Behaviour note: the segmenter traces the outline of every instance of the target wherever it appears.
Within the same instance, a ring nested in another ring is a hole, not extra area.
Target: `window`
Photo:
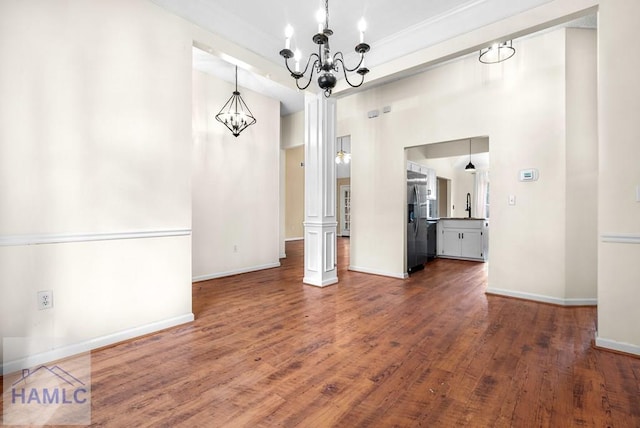
[[[486,189],[485,208],[484,212],[484,216],[485,218],[489,218],[490,216],[490,202],[489,204],[490,198],[489,199],[490,189],[490,182],[487,182]]]
[[[474,212],[477,213],[476,216],[479,217],[489,218],[489,171],[478,171],[475,175],[475,194],[476,196],[474,208],[475,208]]]

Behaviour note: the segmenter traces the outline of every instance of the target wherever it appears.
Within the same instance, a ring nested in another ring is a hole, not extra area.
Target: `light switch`
[[[514,206],[512,205],[516,205],[516,196],[514,195],[509,195],[509,205]]]
[[[640,186],[639,184],[636,188],[636,202],[640,202]]]

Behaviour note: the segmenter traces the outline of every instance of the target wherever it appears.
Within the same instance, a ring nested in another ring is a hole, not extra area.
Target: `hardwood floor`
[[[92,422],[96,426],[273,427],[439,427],[462,426],[485,427],[640,427],[640,359],[593,349],[596,308],[568,308],[485,295],[487,264],[439,259],[405,281],[347,271],[348,239],[339,239],[339,284],[322,289],[302,285],[302,241],[290,242],[281,268],[196,283],[192,286],[196,322],[92,352]]]

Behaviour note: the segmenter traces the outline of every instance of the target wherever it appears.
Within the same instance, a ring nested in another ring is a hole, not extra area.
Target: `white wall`
[[[566,114],[566,231],[566,297],[570,299],[580,299],[586,296],[597,297],[597,260],[598,150],[597,109],[597,37],[596,31],[584,29],[568,29],[566,40],[566,101],[567,105]]]
[[[222,81],[202,72],[193,70],[193,124],[194,134],[192,191],[193,211],[193,280],[201,280],[270,267],[279,266],[280,242],[280,127],[279,102],[243,88],[239,88],[241,95],[257,119],[257,123],[244,130],[236,139],[224,125],[215,120],[215,116],[234,90],[233,85]]]
[[[475,175],[464,171],[465,170],[461,169],[456,171],[453,182],[455,184],[452,190],[452,217],[468,217],[469,213],[465,210],[467,198],[466,197],[468,192],[471,196],[471,206],[473,210],[473,201],[475,197]],[[481,217],[472,210],[472,215],[476,217]]]
[[[353,159],[363,159],[352,164],[353,215],[354,221],[351,240],[351,267],[356,270],[374,270],[397,277],[403,272],[404,148],[423,144],[455,140],[473,135],[488,135],[490,142],[491,168],[491,256],[489,287],[496,291],[562,302],[566,299],[565,221],[566,175],[565,31],[558,30],[514,42],[518,54],[500,65],[484,66],[472,55],[421,74],[341,99],[338,110],[339,132],[352,134]],[[531,167],[539,168],[541,178],[535,183],[518,182],[518,170]],[[392,112],[372,121],[362,113],[383,105],[392,105]],[[457,192],[455,216],[464,215],[464,192]],[[509,194],[517,195],[517,206],[507,206]]]
[[[287,159],[286,150],[280,149],[279,166],[280,164],[279,175],[279,258],[286,258],[286,248],[285,244],[286,238],[286,227],[287,225],[286,220],[287,216],[286,195],[287,190],[286,171],[285,167]]]
[[[282,149],[288,149],[305,145],[304,144],[304,139],[305,131],[304,127],[305,123],[305,113],[303,109],[302,111],[281,117],[281,140],[280,144]]]
[[[23,2],[0,2],[0,95],[0,226],[0,336],[61,337],[60,348],[73,343],[86,349],[192,319],[191,308],[190,249],[191,51],[190,31],[183,22],[144,0],[91,1],[73,0],[65,2],[35,1]],[[54,290],[54,308],[44,311],[36,310],[36,291]],[[40,244],[53,238],[70,242]],[[143,238],[150,232],[155,238]]]
[[[286,183],[285,196],[286,200],[285,221],[285,235],[286,239],[303,239],[304,233],[304,196],[305,192],[304,155],[304,146],[299,146],[285,150],[286,154],[285,175]]]
[[[635,200],[636,187],[640,185],[640,168],[637,163],[640,158],[640,125],[637,118],[640,107],[640,84],[639,79],[640,57],[628,53],[628,46],[638,46],[640,39],[636,18],[640,15],[640,2],[628,0],[603,0],[600,7],[598,40],[599,46],[598,130],[599,134],[598,230],[601,237],[598,247],[598,332],[597,345],[640,354],[640,312],[637,305],[640,299],[640,203]]]

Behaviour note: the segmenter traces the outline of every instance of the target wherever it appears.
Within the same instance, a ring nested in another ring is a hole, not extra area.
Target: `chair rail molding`
[[[187,236],[191,235],[191,229],[163,229],[161,230],[127,231],[121,232],[83,233],[61,234],[43,234],[21,235],[8,235],[0,236],[0,247],[7,246],[14,246],[37,245],[99,241],[112,240],[135,239]]]
[[[612,243],[638,244],[640,244],[640,234],[614,233],[601,234],[601,242]]]

